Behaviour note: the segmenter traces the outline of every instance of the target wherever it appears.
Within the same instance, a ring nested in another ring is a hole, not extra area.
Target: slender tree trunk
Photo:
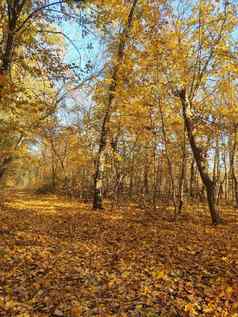
[[[96,164],[95,182],[94,187],[95,185],[94,191],[94,195],[93,208],[96,209],[103,209],[102,205],[103,189],[103,178],[105,162],[105,153],[104,149],[98,154],[100,154],[97,160]]]
[[[186,163],[186,131],[184,126],[183,140],[182,149],[182,156],[181,169],[179,181],[178,196],[179,201],[178,208],[178,214],[181,214],[184,202],[184,185],[185,181]]]
[[[149,168],[147,156],[146,155],[146,160],[144,166],[144,172],[143,176],[144,180],[144,197],[146,198],[148,196],[149,192],[149,188],[148,173]]]
[[[176,191],[175,182],[174,180],[173,167],[169,154],[168,146],[168,142],[166,130],[165,126],[164,117],[160,100],[159,101],[159,108],[161,121],[162,127],[162,133],[164,141],[165,151],[168,167],[168,172],[169,172],[172,195],[172,200],[174,207],[174,213],[176,219],[178,212],[178,207],[179,207],[177,202]],[[169,196],[171,196],[170,194]]]
[[[133,196],[133,192],[134,176],[134,155],[133,153],[132,161],[131,170],[130,168],[129,184],[129,197],[131,200]]]
[[[220,188],[220,181],[221,183],[220,174],[220,154],[219,141],[219,137],[217,134],[216,139],[216,143],[214,159],[213,170],[213,182],[217,184],[216,189],[215,197],[216,201],[217,206],[219,202],[218,196]]]
[[[54,192],[56,188],[56,171],[55,156],[53,150],[52,152],[52,147],[51,150],[51,185]]]
[[[192,159],[190,170],[190,181],[189,190],[190,198],[193,199],[194,193],[193,188],[195,175],[194,164],[194,159]]]
[[[230,155],[230,166],[233,183],[234,194],[235,202],[235,207],[238,208],[238,181],[235,168],[235,161],[237,145],[237,127],[235,124],[234,128],[233,139],[233,144]]]
[[[219,201],[223,199],[224,189],[225,182],[227,177],[226,173],[226,169],[225,167],[224,176],[219,185],[219,187],[217,195],[217,201],[218,203],[221,202]],[[225,162],[225,160],[223,161]],[[223,164],[225,165],[225,163]]]
[[[0,169],[0,180],[2,179],[6,172],[8,168],[8,167],[12,161],[13,159],[13,157],[9,156],[11,157],[7,157],[1,162]]]
[[[96,161],[96,170],[94,178],[94,190],[93,205],[93,209],[102,209],[103,193],[102,189],[103,183],[103,178],[105,161],[106,151],[108,139],[109,129],[109,125],[113,107],[113,103],[115,102],[115,94],[118,82],[118,74],[120,67],[120,65],[123,61],[125,53],[125,49],[129,36],[129,32],[131,27],[134,14],[135,8],[137,4],[138,0],[134,0],[128,17],[127,24],[124,30],[121,35],[117,55],[117,60],[113,70],[112,77],[112,82],[109,88],[107,105],[106,106],[105,112],[102,125],[98,151]]]
[[[154,142],[153,155],[153,195],[152,199],[153,207],[154,212],[156,210],[157,196],[158,190],[160,187],[159,179],[160,180],[162,179],[160,178],[159,177],[161,172],[162,166],[162,162],[160,162],[158,163],[156,159],[156,142]]]
[[[195,137],[193,133],[192,121],[187,113],[187,108],[191,108],[191,103],[188,99],[187,94],[185,89],[181,89],[178,93],[179,98],[180,97],[185,125],[187,131],[188,137],[193,154],[195,160],[198,168],[199,173],[206,190],[207,196],[208,205],[211,217],[212,223],[216,225],[222,222],[218,210],[216,206],[215,191],[215,182],[210,179],[208,172],[208,168],[206,163],[206,159],[202,156],[202,152],[196,143]]]
[[[235,208],[238,208],[238,182],[236,177],[234,180],[234,184],[235,198]]]
[[[224,181],[224,198],[227,202],[228,200],[228,177],[227,166],[226,151],[224,150],[223,158],[224,168],[224,174],[225,172]]]

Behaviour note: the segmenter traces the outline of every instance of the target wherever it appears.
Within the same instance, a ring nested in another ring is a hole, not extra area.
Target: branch
[[[81,58],[81,54],[78,48],[74,43],[72,39],[67,35],[64,33],[60,31],[43,30],[42,30],[38,30],[39,33],[48,33],[57,34],[62,36],[66,38],[75,49],[80,56]]]
[[[36,9],[31,13],[28,16],[22,23],[15,31],[15,33],[18,33],[30,19],[34,17],[36,14],[37,13],[51,6],[58,5],[56,4],[61,4],[65,2],[65,0],[59,0],[61,1],[57,1],[41,7]]]
[[[46,9],[52,6],[55,6],[56,5],[65,3],[65,0],[58,0],[60,1],[56,1],[52,3],[45,5],[36,9],[31,13],[28,16],[15,31],[15,33],[18,33],[30,19],[32,19],[37,13]],[[79,0],[80,2],[83,0]]]

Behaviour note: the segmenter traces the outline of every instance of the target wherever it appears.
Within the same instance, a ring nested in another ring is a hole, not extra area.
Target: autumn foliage
[[[238,153],[238,101],[237,81],[238,13],[236,0],[180,0],[0,0],[0,251],[0,316],[34,317],[41,316],[75,317],[80,316],[153,316],[172,317],[179,316],[238,317],[237,263]]]
[[[127,207],[107,210],[102,213],[92,213],[89,205],[67,200],[54,196],[33,196],[29,194],[15,194],[11,192],[11,198],[5,202],[5,209],[0,214],[1,225],[0,262],[1,267],[0,316],[65,316],[70,317],[93,316],[162,316],[171,317],[180,316],[184,317],[203,316],[237,316],[238,311],[237,298],[238,294],[237,281],[238,250],[236,218],[230,215],[230,209],[225,208],[230,225],[222,225],[217,228],[210,226],[208,217],[201,222],[202,208],[195,212],[189,209],[179,223],[171,222],[171,210],[165,209],[152,214],[133,205]]]

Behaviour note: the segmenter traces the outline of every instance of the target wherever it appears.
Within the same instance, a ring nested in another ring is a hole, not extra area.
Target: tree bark
[[[234,125],[233,141],[233,145],[231,150],[230,159],[230,165],[232,180],[233,178],[234,189],[235,207],[238,208],[238,181],[235,169],[235,160],[237,145],[237,125]]]
[[[193,188],[195,175],[194,160],[192,157],[192,160],[190,170],[190,176],[189,191],[190,198],[193,199],[194,197],[194,192]]]
[[[187,96],[186,89],[182,89],[178,91],[178,95],[180,99],[182,107],[182,111],[185,125],[189,141],[192,151],[195,160],[198,168],[199,173],[206,190],[207,196],[207,200],[211,218],[213,224],[216,225],[222,222],[222,220],[220,217],[219,212],[216,206],[215,187],[215,182],[209,177],[207,163],[206,165],[206,160],[202,155],[201,150],[198,146],[196,142],[195,137],[193,133],[192,121],[187,113],[187,108],[191,108],[191,103]]]
[[[16,0],[18,1],[6,1],[7,3],[6,7],[8,20],[7,18],[7,26],[3,35],[3,50],[1,56],[0,74],[3,75],[7,75],[10,73],[12,62],[12,58],[14,50],[15,44],[15,35],[17,27],[17,23],[20,16],[25,3],[25,1],[20,2],[22,1]],[[1,86],[0,89],[5,87]]]
[[[144,174],[143,172],[144,184],[143,189],[145,199],[148,196],[149,192],[149,188],[148,173],[149,170],[148,159],[146,155],[144,166]]]
[[[2,46],[3,48],[0,61],[0,77],[10,76],[9,75],[11,70],[12,60],[13,53],[15,44],[15,38],[14,34],[16,27],[18,17],[22,9],[22,6],[18,6],[17,2],[16,1],[14,5],[10,2],[8,0],[7,5],[7,9],[8,21],[7,26],[5,32],[5,34],[3,34],[3,41]],[[13,159],[12,155],[8,157],[4,158],[0,166],[0,180],[2,179],[10,163],[11,163]],[[2,102],[2,91],[5,87],[5,84],[4,77],[2,82],[1,80],[0,87],[0,102]]]
[[[178,197],[179,201],[178,208],[178,214],[181,214],[184,202],[184,185],[185,181],[186,163],[186,131],[184,126],[183,140],[182,149],[182,156],[181,169],[179,181],[178,190]]]
[[[6,171],[11,162],[12,162],[13,158],[14,157],[7,157],[1,162],[0,169],[0,180],[2,179],[5,174]]]

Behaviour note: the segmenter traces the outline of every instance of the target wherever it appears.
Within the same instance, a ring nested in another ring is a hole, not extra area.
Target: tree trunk
[[[9,157],[5,158],[1,163],[0,168],[0,180],[2,179],[5,174],[6,171],[11,162],[12,162],[13,158],[14,157]]]
[[[224,166],[224,175],[220,182],[218,191],[217,196],[217,202],[219,203],[224,197],[223,198],[225,184],[227,177],[226,160],[226,156],[224,152],[222,158],[222,159]]]
[[[202,156],[202,152],[196,143],[195,137],[193,133],[192,121],[187,113],[187,108],[191,108],[191,103],[187,96],[186,89],[181,89],[178,93],[181,102],[184,121],[193,155],[197,165],[199,173],[206,190],[207,196],[208,205],[211,217],[212,223],[216,225],[222,222],[220,217],[219,212],[216,206],[215,191],[215,182],[210,179],[208,172],[208,168],[206,163],[206,159]]]
[[[233,140],[233,144],[232,148],[230,152],[230,164],[231,174],[233,182],[233,186],[235,202],[235,207],[238,208],[238,181],[235,169],[235,160],[237,145],[237,127],[238,126],[234,125],[234,131],[233,136],[234,134]]]
[[[148,196],[149,192],[149,188],[148,173],[149,168],[147,155],[146,154],[146,159],[144,165],[144,172],[143,176],[144,180],[144,197],[146,198]]]
[[[170,176],[171,186],[171,191],[173,192],[171,194],[169,190],[169,197],[172,194],[172,200],[174,208],[174,214],[176,220],[176,218],[178,213],[179,203],[177,202],[176,191],[174,176],[173,170],[173,166],[172,162],[170,158],[168,146],[168,141],[166,129],[165,125],[164,116],[160,100],[159,101],[159,109],[161,121],[162,128],[162,132],[165,149],[165,154],[167,162],[169,175]]]
[[[156,161],[156,144],[155,142],[154,149],[154,154],[153,171],[154,175],[153,180],[153,199],[152,197],[153,203],[153,208],[154,212],[156,210],[157,198],[158,192],[160,189],[162,174],[162,164],[163,166],[162,157],[160,162],[159,157]]]
[[[15,43],[15,33],[17,22],[18,19],[22,10],[23,6],[19,6],[16,2],[11,4],[12,0],[11,2],[7,4],[7,13],[8,19],[6,28],[3,33],[3,42],[2,44],[3,48],[1,56],[0,75],[9,75],[11,68],[12,63],[12,59]],[[4,85],[0,85],[0,90],[4,88]]]
[[[193,199],[194,194],[193,187],[195,175],[194,164],[194,159],[192,159],[190,170],[190,177],[189,192],[190,198]]]
[[[7,6],[7,10],[8,22],[7,27],[3,35],[3,43],[1,43],[3,48],[0,60],[0,77],[8,76],[10,73],[12,61],[12,58],[15,42],[14,32],[16,27],[18,13],[19,15],[21,10],[19,7],[19,12],[16,11],[14,7],[12,7],[8,2]],[[3,161],[0,166],[0,180],[2,179],[9,165],[13,159],[13,157],[8,157],[3,160]],[[2,91],[5,87],[5,81],[3,80],[0,84],[0,102],[2,102],[2,95],[3,97]]]
[[[185,125],[184,127],[183,139],[182,150],[182,156],[181,169],[179,181],[178,190],[178,197],[179,201],[178,206],[178,214],[181,214],[184,202],[184,186],[185,180],[186,162],[186,134]]]
[[[218,197],[220,188],[221,177],[220,168],[220,152],[219,137],[217,134],[216,139],[216,143],[214,159],[213,170],[213,182],[217,184],[216,188],[215,189],[216,192],[215,195],[216,204],[218,205],[219,201]]]
[[[102,209],[103,193],[102,187],[106,152],[109,130],[109,125],[112,112],[113,104],[115,100],[115,94],[117,86],[118,77],[118,73],[120,68],[120,65],[123,61],[125,53],[125,49],[126,45],[129,35],[129,31],[131,27],[135,9],[138,0],[134,0],[128,16],[127,24],[122,33],[119,44],[117,55],[117,60],[112,73],[112,82],[109,88],[107,105],[106,106],[105,112],[101,129],[101,133],[100,137],[99,148],[97,155],[96,162],[96,168],[94,180],[94,190],[93,205],[93,209]]]
[[[103,178],[105,162],[105,152],[104,147],[98,154],[99,156],[96,163],[96,170],[94,182],[94,192],[93,209],[103,209],[102,205],[103,189]]]

